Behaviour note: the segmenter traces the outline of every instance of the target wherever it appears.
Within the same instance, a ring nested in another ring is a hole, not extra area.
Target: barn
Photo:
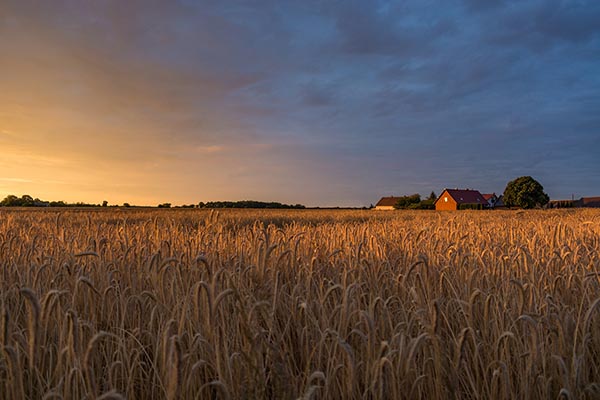
[[[455,210],[467,208],[478,209],[488,208],[488,203],[480,192],[476,190],[466,189],[444,189],[444,190],[434,203],[436,210]]]
[[[600,197],[583,197],[578,201],[576,203],[576,207],[581,207],[600,208]]]
[[[400,198],[401,197],[397,197],[391,196],[389,197],[382,197],[378,202],[375,207],[375,210],[392,210],[396,209],[394,207]]]

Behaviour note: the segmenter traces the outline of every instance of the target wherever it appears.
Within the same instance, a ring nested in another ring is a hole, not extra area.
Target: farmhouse
[[[435,206],[436,210],[456,210],[465,208],[482,209],[488,207],[488,203],[480,192],[476,190],[466,189],[444,189],[444,190],[435,202]]]
[[[484,199],[487,203],[487,208],[505,208],[505,206],[503,200],[503,195],[498,196],[494,193],[490,193],[492,194],[482,194],[482,195]]]
[[[401,197],[395,197],[391,196],[389,197],[382,197],[376,205],[374,210],[395,210],[394,206],[398,201]]]
[[[600,197],[582,197],[576,202],[576,206],[579,207],[585,207],[600,208]]]
[[[496,203],[498,199],[498,198],[495,193],[490,193],[492,194],[482,194],[482,195],[484,199],[487,203],[489,208],[493,208]]]
[[[590,208],[600,208],[600,197],[583,197],[578,200],[552,200],[545,206],[548,208],[577,208],[581,207]]]

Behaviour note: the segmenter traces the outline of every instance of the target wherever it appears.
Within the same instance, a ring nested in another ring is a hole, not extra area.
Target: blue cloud
[[[34,5],[10,0],[0,24],[0,48],[12,52],[4,31],[14,35],[46,36],[72,56],[67,66],[41,56],[50,68],[68,67],[73,72],[71,80],[95,94],[94,106],[119,115],[119,123],[134,130],[154,126],[154,136],[211,149],[230,144],[272,144],[271,153],[264,152],[270,166],[284,160],[301,168],[294,177],[314,187],[306,191],[286,182],[285,175],[274,177],[289,201],[322,204],[372,203],[382,194],[437,191],[446,186],[478,186],[485,191],[500,191],[515,174],[542,175],[554,198],[575,192],[584,195],[600,195],[600,120],[597,115],[600,108],[600,6],[596,1],[528,0],[519,2],[457,0],[434,4],[427,1],[264,1],[153,2],[95,3],[88,9],[78,2],[64,1]],[[337,190],[320,199],[318,187],[326,182],[335,182]],[[75,103],[65,94],[65,107]],[[319,179],[312,179],[320,167],[323,171]],[[238,197],[245,197],[242,186]]]

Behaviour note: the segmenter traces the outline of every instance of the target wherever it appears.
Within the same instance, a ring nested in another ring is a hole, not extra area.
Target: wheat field
[[[600,398],[600,212],[595,210],[430,212],[426,211],[383,212],[365,211],[239,211],[111,209],[79,210],[16,210],[0,209],[0,398],[5,399],[594,399]]]

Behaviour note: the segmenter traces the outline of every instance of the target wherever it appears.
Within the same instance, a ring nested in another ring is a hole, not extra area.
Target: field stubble
[[[509,212],[238,211],[172,210],[0,210],[0,398],[67,399],[248,398],[449,399],[557,399],[600,398],[600,212],[592,210]]]

